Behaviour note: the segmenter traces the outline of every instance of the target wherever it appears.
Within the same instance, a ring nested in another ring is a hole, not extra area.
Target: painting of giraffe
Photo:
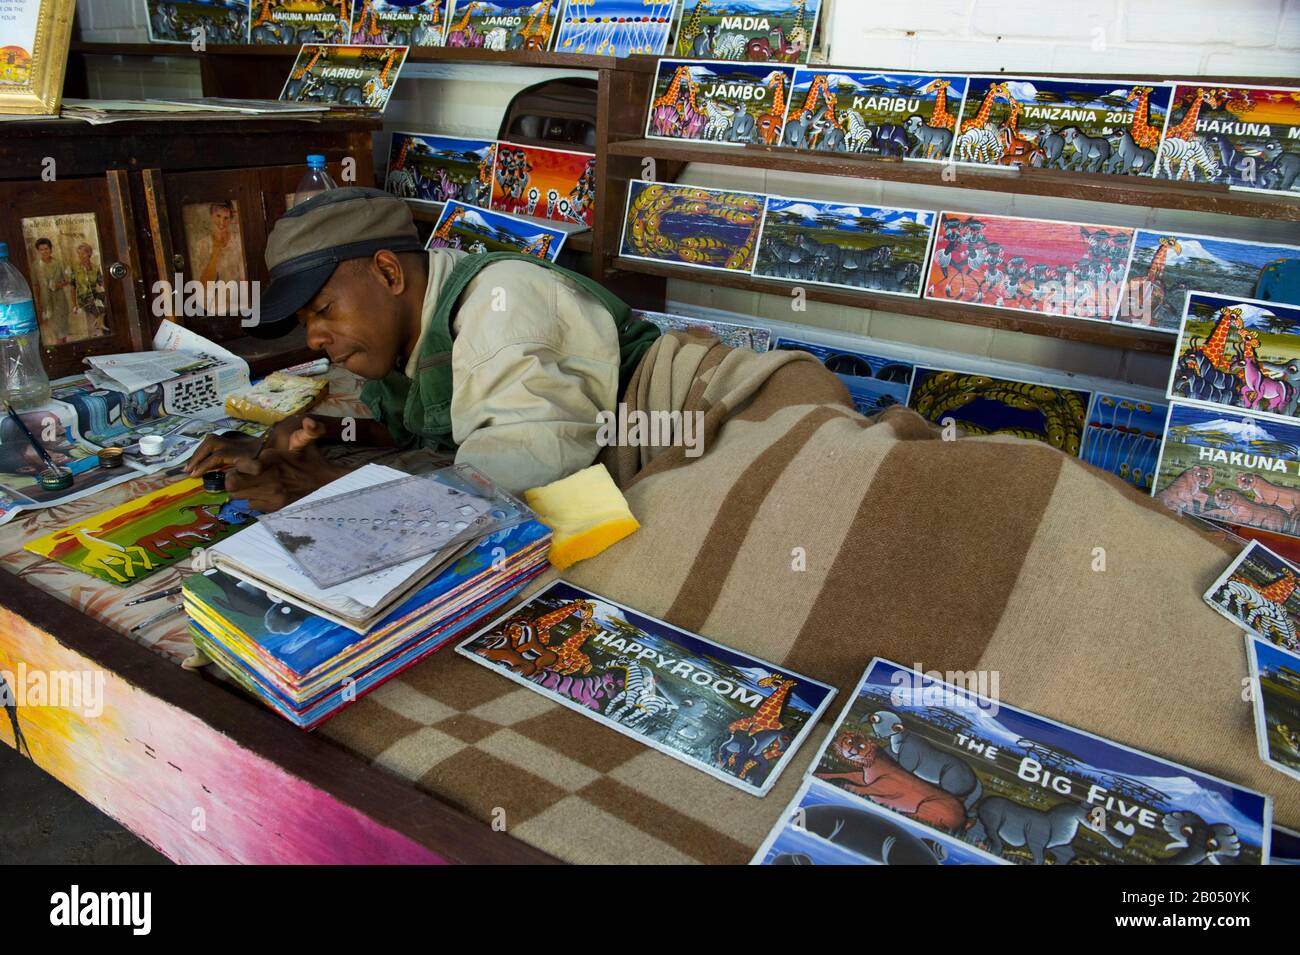
[[[447,202],[430,238],[429,248],[450,248],[476,252],[513,252],[533,255],[553,261],[557,258],[567,236],[563,230],[545,225],[538,221],[471,206],[457,200]]]
[[[311,43],[302,45],[280,97],[281,101],[318,104],[342,108],[382,113],[390,98],[409,48],[404,46],[355,45]]]
[[[960,130],[975,142],[986,143],[987,137],[975,130],[990,130],[999,141],[1012,141],[1012,147],[982,151],[970,148],[956,155],[959,161],[1041,168],[1110,175],[1151,175],[1170,103],[1171,87],[1152,85],[1139,86],[1127,82],[1000,75],[973,77],[961,113]]]
[[[146,10],[151,42],[193,43],[196,30],[203,29],[206,43],[229,44],[249,43],[249,21],[250,3],[246,0],[146,0]]]
[[[385,183],[385,190],[403,198],[435,203],[458,200],[470,205],[486,208],[490,203],[492,176],[497,147],[494,140],[466,139],[400,131],[394,133],[391,141]]]
[[[738,652],[566,582],[557,581],[458,645],[457,652],[540,694],[748,793],[766,794],[829,704],[835,690],[824,683]],[[525,655],[536,665],[520,665],[519,655],[502,648],[523,646],[517,636],[522,633],[533,637]],[[605,705],[592,706],[590,687],[600,686]]]
[[[649,138],[705,140],[731,145],[772,144],[780,140],[786,113],[786,101],[795,73],[794,66],[706,61],[665,60],[659,61],[647,129]]]
[[[351,19],[351,0],[257,0],[253,5],[257,11],[251,24],[252,42],[275,42],[283,44],[337,43],[347,41]]]
[[[684,0],[672,49],[674,55],[685,57],[706,57],[768,63],[774,62],[796,64],[808,62],[822,5],[821,0]]]
[[[452,0],[354,0],[350,43],[357,44],[441,47],[444,43],[448,20],[448,11]]]
[[[948,161],[951,151],[956,121],[955,110],[965,94],[967,83],[965,76],[835,69],[819,67],[802,67],[795,73],[783,143],[790,148],[861,153],[866,155],[938,161]]]
[[[456,19],[455,29],[472,36],[482,36],[484,48],[505,51],[529,49],[544,50],[549,48],[555,22],[560,14],[560,0],[535,0],[531,3],[499,2],[492,0],[475,0],[472,11],[457,4],[453,15]]]

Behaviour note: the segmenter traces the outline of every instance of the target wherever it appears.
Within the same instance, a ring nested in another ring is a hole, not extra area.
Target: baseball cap
[[[268,238],[265,255],[271,283],[262,296],[257,324],[246,328],[250,335],[260,338],[278,338],[294,328],[294,317],[324,286],[341,262],[371,256],[382,249],[397,253],[424,250],[410,211],[404,200],[377,189],[357,187],[330,189],[292,207],[277,221]]]

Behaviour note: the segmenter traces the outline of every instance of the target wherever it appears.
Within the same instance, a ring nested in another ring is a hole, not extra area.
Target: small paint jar
[[[157,456],[163,452],[165,445],[165,439],[157,435],[147,435],[141,437],[139,441],[139,449],[141,454],[147,457]]]
[[[221,470],[212,470],[204,473],[203,478],[203,483],[205,491],[214,492],[225,492],[225,472]]]
[[[61,491],[70,488],[73,483],[73,475],[71,471],[65,468],[56,467],[46,469],[40,472],[37,478],[39,486],[46,491]]]

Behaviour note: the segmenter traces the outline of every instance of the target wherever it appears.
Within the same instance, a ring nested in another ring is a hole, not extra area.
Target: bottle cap
[[[311,154],[307,156],[307,164],[310,169],[323,169],[326,165],[326,159],[324,155],[316,154]]]
[[[50,491],[61,491],[71,487],[73,483],[73,474],[68,468],[56,467],[43,470],[38,474],[38,483],[43,490]]]
[[[8,258],[8,244],[5,242],[0,242],[0,258]]]

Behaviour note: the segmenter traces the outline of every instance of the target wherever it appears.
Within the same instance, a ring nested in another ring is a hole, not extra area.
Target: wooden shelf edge
[[[955,179],[944,179],[945,164],[895,160],[752,145],[733,147],[692,142],[640,138],[611,141],[607,147],[611,155],[766,169],[964,189],[1056,197],[1106,203],[1180,209],[1261,219],[1300,222],[1300,202],[1290,198],[1231,190],[1224,186],[1189,186],[1164,180],[1030,169],[1000,172],[957,166]]]
[[[617,271],[713,284],[736,289],[787,297],[795,287],[803,288],[808,299],[830,304],[895,313],[941,321],[1101,345],[1128,350],[1173,356],[1175,335],[1115,324],[1037,315],[1006,309],[974,306],[847,289],[778,281],[735,272],[700,270],[620,256],[611,262],[611,271],[604,277],[612,285],[617,282]]]

